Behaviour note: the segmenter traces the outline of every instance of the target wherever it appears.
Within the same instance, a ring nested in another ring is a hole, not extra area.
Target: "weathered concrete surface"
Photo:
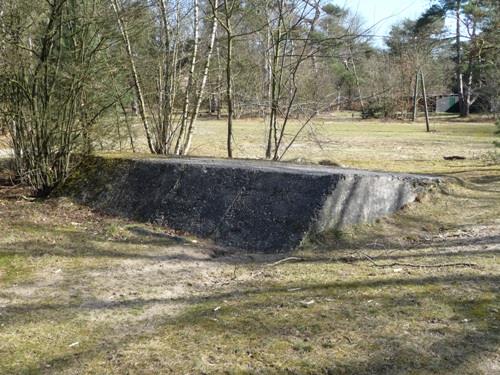
[[[357,170],[259,161],[204,159],[113,159],[95,158],[69,183],[67,190],[79,201],[112,214],[120,215],[139,220],[150,221],[212,239],[223,245],[259,251],[273,252],[289,250],[297,246],[310,233],[319,232],[355,223],[368,221],[395,211],[410,202],[434,180],[424,176],[379,173]]]

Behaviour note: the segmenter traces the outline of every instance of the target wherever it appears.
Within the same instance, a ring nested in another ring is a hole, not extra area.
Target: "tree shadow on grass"
[[[489,175],[484,176],[474,177],[470,178],[470,182],[481,185],[495,183],[499,183],[500,181],[500,176],[498,175]]]
[[[181,332],[165,343],[168,350],[181,350],[185,347],[193,351],[186,354],[186,358],[211,353],[216,359],[219,354],[213,344],[225,337],[231,337],[237,349],[243,352],[249,344],[261,349],[260,358],[274,358],[275,353],[265,352],[272,349],[265,344],[277,340],[288,346],[292,341],[307,338],[313,351],[295,354],[306,362],[308,371],[314,373],[379,374],[399,374],[406,371],[424,371],[453,373],[477,356],[493,354],[500,343],[500,332],[496,315],[490,308],[494,301],[482,298],[468,299],[467,286],[473,282],[476,289],[497,294],[500,276],[479,276],[459,274],[445,276],[368,280],[302,285],[299,292],[290,292],[291,284],[279,288],[263,284],[260,288],[176,299],[138,299],[86,305],[21,305],[2,312],[8,316],[28,314],[34,318],[37,314],[44,319],[53,319],[54,315],[72,309],[80,311],[114,310],[182,303],[187,308],[178,316],[160,316],[155,319],[159,322],[153,333],[124,335],[115,341],[100,340],[91,348],[46,360],[53,370],[75,369],[103,353],[113,355],[127,350],[127,346],[141,343],[136,358],[124,359],[123,366],[133,365],[144,366],[154,353],[148,351],[148,342],[162,340],[165,333]],[[394,335],[384,331],[385,326],[401,319],[401,324],[416,319],[416,323],[429,324],[429,329],[421,333],[429,349],[423,353],[413,345],[407,344],[404,335]],[[469,319],[462,330],[435,328],[431,318],[417,315],[421,304],[431,301],[453,311],[447,319],[454,323]],[[324,350],[315,336],[332,338],[345,349],[351,347],[364,355],[339,358],[332,356],[330,361],[316,363],[314,346]],[[428,288],[451,286],[461,290],[458,295],[437,293]],[[303,309],[299,301],[305,298],[314,298],[317,302],[316,309]],[[353,336],[365,337],[365,341],[339,342],[353,328]],[[252,364],[258,369],[271,370],[265,360],[255,360]],[[284,358],[277,369],[281,371],[294,368]],[[233,368],[230,363],[223,364],[220,360],[216,371]],[[380,304],[378,311],[369,310],[369,300]],[[280,316],[280,306],[288,311],[286,318]],[[223,306],[218,312],[214,312],[214,306]],[[352,290],[364,292],[354,296]],[[161,366],[157,371],[167,371]],[[202,336],[197,336],[198,332],[204,332]],[[137,332],[131,326],[130,332]],[[134,323],[141,326],[145,322]],[[294,373],[302,373],[297,368]],[[400,289],[406,286],[413,289]],[[438,334],[431,334],[434,329]]]
[[[108,300],[90,299],[84,302],[80,301],[61,304],[55,303],[48,303],[20,304],[3,307],[1,311],[5,314],[4,318],[10,316],[14,319],[20,319],[20,315],[36,313],[42,311],[62,312],[66,310],[76,309],[84,311],[107,310],[142,307],[155,305],[182,304],[191,305],[199,303],[220,303],[227,299],[236,299],[244,301],[254,296],[280,293],[291,294],[290,291],[296,287],[300,288],[301,293],[317,293],[323,291],[345,291],[386,287],[421,286],[447,284],[456,285],[460,283],[473,283],[483,286],[484,290],[491,290],[496,292],[500,291],[500,275],[486,275],[456,274],[454,275],[417,277],[380,279],[370,279],[355,281],[341,281],[316,284],[291,284],[278,287],[262,285],[257,288],[253,287],[227,292],[175,298],[135,298],[123,300]]]
[[[35,239],[10,242],[0,246],[0,255],[42,256],[47,255],[67,257],[97,257],[135,259],[146,259],[164,261],[176,259],[191,260],[200,260],[200,256],[191,256],[187,254],[182,254],[181,248],[192,250],[192,254],[213,256],[214,252],[218,252],[218,247],[205,242],[201,243],[196,243],[184,237],[157,231],[138,225],[124,225],[125,237],[108,235],[106,233],[94,234],[90,231],[74,228],[54,228],[50,223],[44,224],[35,224],[31,222],[17,222],[8,225],[18,232],[26,232],[31,236],[36,235]],[[138,246],[151,248],[143,251],[138,250]]]

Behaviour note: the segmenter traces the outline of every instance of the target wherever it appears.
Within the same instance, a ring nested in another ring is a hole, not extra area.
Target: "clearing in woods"
[[[287,159],[304,158],[313,161],[329,159],[345,166],[393,171],[432,173],[448,176],[448,181],[421,201],[375,223],[315,238],[292,254],[268,256],[244,253],[230,253],[208,242],[163,228],[105,216],[61,198],[29,200],[21,187],[4,186],[0,190],[0,373],[108,374],[207,373],[342,373],[491,374],[500,372],[500,259],[500,165],[492,143],[494,127],[491,123],[463,123],[451,120],[432,125],[434,132],[425,134],[423,124],[368,122],[353,123],[327,120],[304,133]],[[224,121],[200,121],[193,154],[224,156]],[[260,156],[263,150],[254,144],[263,140],[263,130],[246,119],[236,122],[236,157]],[[446,155],[466,156],[466,160],[444,161]]]

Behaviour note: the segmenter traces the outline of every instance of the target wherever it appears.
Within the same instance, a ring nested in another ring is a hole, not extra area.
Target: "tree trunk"
[[[282,35],[281,31],[283,19],[282,18],[283,14],[280,12],[278,23],[276,30],[276,37],[271,39],[272,42],[273,58],[271,62],[271,78],[270,97],[269,101],[270,107],[269,125],[266,152],[266,158],[270,159],[273,153],[273,137],[274,139],[274,147],[277,147],[277,120],[281,81],[282,70],[279,69],[280,53]],[[282,58],[286,55],[283,51]],[[270,33],[272,36],[272,32],[270,29]],[[281,10],[282,5],[280,7]]]
[[[353,72],[358,93],[361,110],[364,114],[365,110],[364,103],[362,96],[360,84],[359,79],[357,72],[356,66],[352,52],[350,45],[349,47],[349,51],[351,62],[353,68]]]
[[[201,83],[200,88],[197,94],[196,102],[195,107],[190,120],[189,127],[187,133],[187,137],[184,146],[183,154],[188,154],[191,146],[195,123],[197,119],[202,101],[205,88],[208,76],[210,64],[211,59],[216,36],[217,26],[217,22],[215,13],[213,13],[212,20],[212,25],[209,44]],[[214,7],[217,8],[218,6],[218,0],[214,0]]]
[[[460,17],[461,7],[461,0],[456,0],[456,9],[455,13],[456,21],[456,71],[458,90],[460,115],[465,118],[466,114],[466,107],[464,99],[464,92],[463,77],[461,69],[462,58],[461,57],[461,21]]]
[[[156,148],[153,145],[151,139],[148,122],[146,116],[145,103],[139,78],[133,56],[131,45],[128,34],[123,21],[120,15],[120,8],[118,4],[117,0],[112,0],[112,6],[116,16],[120,32],[125,44],[126,50],[134,84],[135,89],[138,101],[139,113],[141,117],[143,124],[146,136],[149,149],[152,153],[156,152]]]
[[[190,92],[193,86],[195,66],[196,66],[199,41],[199,5],[198,0],[194,0],[194,41],[193,50],[190,68],[187,85],[185,93],[183,109],[182,114],[182,121],[179,134],[177,140],[174,153],[177,155],[181,155],[183,153],[182,146],[183,146],[184,134],[188,125],[187,123],[188,119],[189,112],[190,96]]]
[[[466,82],[464,96],[464,105],[463,116],[465,117],[469,116],[470,112],[470,108],[473,103],[472,95],[473,75],[473,70],[474,60],[476,57],[480,60],[480,51],[477,56],[475,56],[477,47],[476,42],[476,36],[477,29],[475,20],[473,21],[471,38],[470,43],[470,48],[468,54],[468,65],[467,69]]]
[[[233,111],[232,77],[232,36],[229,31],[227,34],[227,56],[226,75],[227,83],[226,92],[228,109],[227,128],[227,148],[228,158],[233,158],[232,149],[232,142],[233,120]],[[228,26],[230,29],[229,21],[228,19]]]
[[[417,118],[418,104],[418,93],[419,79],[419,75],[418,71],[415,75],[415,80],[413,96],[413,110],[412,121],[415,122]]]
[[[423,72],[421,72],[422,92],[424,100],[425,119],[426,121],[426,131],[429,132],[430,132],[429,116],[428,107],[427,97],[426,92],[425,81]]]
[[[216,106],[217,120],[221,120],[221,112],[222,94],[221,90],[222,84],[221,63],[220,58],[220,51],[218,41],[216,46],[217,60],[217,83],[216,92]]]

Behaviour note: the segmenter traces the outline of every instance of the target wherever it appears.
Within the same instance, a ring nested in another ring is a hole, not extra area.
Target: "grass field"
[[[294,144],[282,159],[286,161],[317,162],[327,160],[347,166],[388,171],[410,171],[424,173],[447,173],[467,167],[483,166],[476,161],[486,161],[498,158],[498,153],[493,146],[495,128],[492,120],[476,117],[464,121],[455,116],[445,115],[431,117],[431,132],[425,132],[425,123],[421,119],[415,123],[396,121],[362,120],[358,118],[352,118],[350,113],[341,113],[332,116],[318,118],[302,131]],[[261,158],[265,155],[266,131],[263,121],[259,119],[241,119],[234,122],[234,157],[239,158]],[[202,118],[196,127],[191,154],[195,156],[208,156],[223,157],[227,156],[226,145],[226,124],[224,119],[219,121],[208,118]],[[134,131],[138,136],[138,152],[146,152],[147,148],[140,124],[135,124]],[[301,124],[293,119],[288,126],[284,144],[294,137]],[[459,155],[468,158],[465,162],[445,162],[442,156]],[[122,152],[131,151],[124,140]]]
[[[214,373],[353,374],[500,374],[500,165],[493,144],[493,123],[476,121],[464,123],[451,118],[434,119],[431,133],[425,133],[423,124],[333,119],[320,120],[303,134],[286,158],[314,162],[327,159],[351,167],[445,175],[447,181],[425,198],[389,218],[316,237],[292,254],[268,256],[248,253],[230,253],[204,240],[163,228],[99,214],[61,197],[34,201],[25,197],[23,187],[0,186],[0,374],[210,374]],[[236,157],[254,158],[263,154],[264,126],[255,120],[239,120],[235,126]],[[203,121],[199,125],[192,154],[225,156],[224,121]],[[447,155],[466,156],[466,161],[444,161]],[[288,256],[296,257],[295,261],[277,262]]]

